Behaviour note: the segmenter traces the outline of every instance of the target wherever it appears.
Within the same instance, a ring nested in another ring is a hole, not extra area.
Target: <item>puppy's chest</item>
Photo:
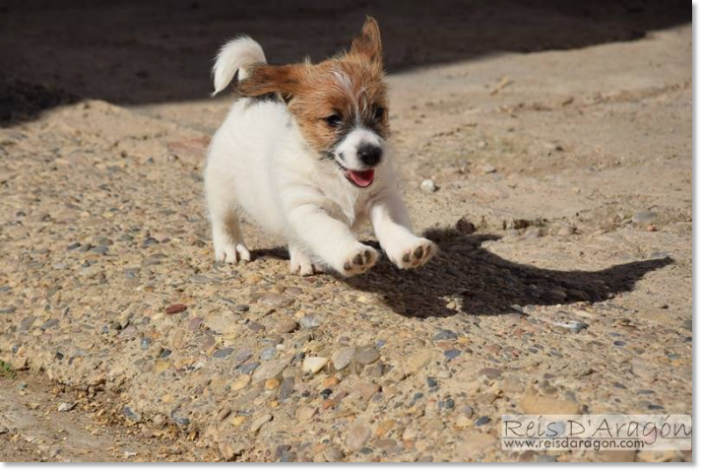
[[[329,189],[324,192],[325,198],[323,204],[323,208],[332,216],[343,221],[352,227],[364,222],[368,217],[368,206],[369,196],[358,192],[339,189]]]

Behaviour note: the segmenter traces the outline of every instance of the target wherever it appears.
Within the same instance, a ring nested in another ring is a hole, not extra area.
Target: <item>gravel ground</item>
[[[53,413],[58,401],[85,407],[96,397],[105,400],[113,428],[83,450],[65,447],[62,454],[36,447],[45,424],[18,421],[7,414],[28,404],[1,396],[0,434],[29,445],[1,451],[4,460],[101,458],[107,460],[213,459],[251,461],[691,461],[691,452],[500,451],[499,418],[508,413],[692,413],[692,31],[689,22],[653,27],[649,9],[628,30],[602,36],[608,25],[574,30],[572,46],[529,37],[519,26],[496,46],[497,55],[477,50],[461,58],[451,49],[434,64],[421,67],[433,51],[415,45],[393,63],[391,120],[407,200],[416,227],[438,243],[442,252],[424,269],[400,272],[384,260],[365,275],[346,280],[330,275],[290,276],[286,250],[248,224],[243,227],[256,260],[240,266],[214,265],[203,202],[202,163],[209,138],[226,114],[230,99],[207,100],[207,62],[219,40],[196,40],[191,53],[186,39],[156,37],[110,43],[76,41],[100,30],[100,20],[56,40],[73,46],[67,65],[52,64],[56,75],[42,81],[45,65],[22,61],[24,53],[45,44],[46,22],[13,6],[8,15],[25,28],[0,62],[17,74],[4,80],[6,94],[0,136],[0,358],[7,373],[31,370],[40,405]],[[203,85],[197,95],[173,100],[159,87],[169,75],[170,58],[164,71],[124,72],[153,60],[144,50],[164,52],[175,48],[205,64],[196,82],[174,77],[176,92],[184,83]],[[245,30],[285,57],[310,52],[288,39],[302,36],[297,24],[283,24],[277,34],[246,18],[228,23],[228,37]],[[162,442],[156,432],[177,436],[184,447],[164,453],[158,443],[126,455],[118,440],[140,446],[142,435]],[[125,83],[99,84],[106,48],[114,48]],[[388,26],[389,55],[402,53],[397,41],[408,28],[401,18]],[[572,12],[544,11],[543,24],[572,25]],[[98,67],[73,76],[68,66],[94,59]],[[337,48],[336,32],[318,28],[315,44],[326,38]],[[0,380],[2,392],[18,391],[17,381]],[[326,21],[324,13],[308,15],[312,29]],[[475,12],[478,21],[496,21],[492,10]],[[509,24],[523,13],[517,8],[505,19]],[[74,423],[89,430],[92,421],[77,418]],[[129,2],[114,7],[128,18]],[[525,38],[532,38],[529,51],[517,48]],[[376,245],[370,232],[360,236]],[[458,27],[443,34],[462,35]]]

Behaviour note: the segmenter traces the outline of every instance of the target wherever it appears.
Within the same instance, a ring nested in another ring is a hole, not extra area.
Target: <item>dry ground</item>
[[[687,8],[678,12],[650,2],[595,2],[567,8],[562,2],[432,2],[433,9],[412,3],[395,12],[357,2],[243,6],[205,2],[172,2],[168,8],[126,1],[88,7],[73,1],[59,9],[46,2],[6,2],[0,17],[0,80],[0,355],[6,374],[0,378],[0,460],[53,460],[434,461],[495,460],[519,461],[691,460],[691,452],[503,452],[497,444],[502,413],[692,413],[692,31]],[[208,139],[225,115],[230,98],[209,99],[208,66],[219,42],[242,31],[256,37],[274,62],[324,56],[345,45],[368,12],[379,17],[387,51],[392,92],[391,119],[406,196],[416,227],[438,241],[442,253],[423,270],[402,273],[383,261],[367,275],[344,281],[328,274],[305,278],[288,275],[287,253],[248,224],[244,230],[256,261],[237,267],[214,265],[202,200],[202,162]],[[305,358],[328,359],[317,375],[302,374]],[[419,189],[424,179],[434,180],[436,193]],[[73,407],[58,413],[62,401]]]

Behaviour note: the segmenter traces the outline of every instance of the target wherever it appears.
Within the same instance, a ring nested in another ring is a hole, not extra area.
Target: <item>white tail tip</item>
[[[225,44],[220,50],[216,58],[215,64],[212,71],[214,80],[214,91],[213,96],[225,89],[230,83],[238,70],[240,80],[246,77],[247,69],[257,63],[266,63],[266,59],[262,48],[259,43],[247,36],[242,36]]]

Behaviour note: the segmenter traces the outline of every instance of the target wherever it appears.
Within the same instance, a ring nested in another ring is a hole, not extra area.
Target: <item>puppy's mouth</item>
[[[350,170],[343,166],[337,161],[335,161],[343,172],[347,180],[351,183],[357,187],[362,188],[366,188],[373,184],[375,176],[375,169],[361,170]]]

